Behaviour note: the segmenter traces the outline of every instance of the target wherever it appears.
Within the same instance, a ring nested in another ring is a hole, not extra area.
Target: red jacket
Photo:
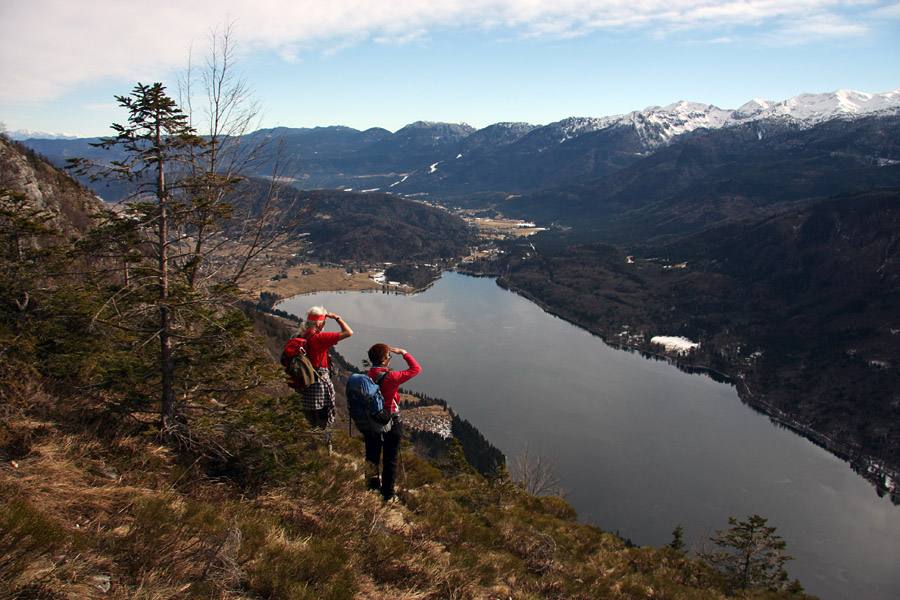
[[[381,371],[388,371],[387,375],[383,379],[379,386],[383,396],[386,408],[391,413],[399,413],[399,395],[398,390],[401,384],[411,379],[421,372],[422,369],[410,353],[403,354],[409,368],[403,371],[391,371],[384,367],[376,367],[370,368],[366,373],[374,380]]]
[[[293,357],[297,352],[302,340],[305,340],[306,352],[307,357],[315,368],[328,367],[327,353],[329,348],[337,344],[339,340],[340,333],[336,332],[319,332],[307,337],[305,333],[293,338],[286,344],[285,349],[288,356]]]

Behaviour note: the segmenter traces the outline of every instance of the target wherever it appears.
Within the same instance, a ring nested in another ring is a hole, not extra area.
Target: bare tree
[[[203,278],[236,284],[245,276],[256,258],[294,232],[305,219],[309,206],[296,200],[297,194],[280,182],[292,178],[284,174],[291,168],[283,139],[257,133],[262,125],[262,109],[245,80],[236,69],[236,37],[234,24],[230,22],[209,32],[207,52],[200,66],[194,66],[192,53],[186,68],[179,78],[179,102],[187,114],[191,125],[205,141],[188,164],[190,171],[184,179],[192,184],[190,191],[193,214],[183,235],[185,266],[190,286],[195,286]],[[262,170],[269,171],[266,184],[253,186],[241,185],[253,174]]]
[[[556,472],[556,462],[538,451],[532,451],[530,441],[526,441],[521,452],[514,460],[511,466],[511,475],[527,493],[537,496],[545,496],[550,495],[564,497],[569,493],[560,487],[560,479]]]

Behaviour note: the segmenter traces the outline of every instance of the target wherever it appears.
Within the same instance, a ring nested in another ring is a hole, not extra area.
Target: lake
[[[681,524],[688,547],[727,527],[729,515],[742,520],[756,513],[766,518],[787,543],[787,552],[797,559],[786,564],[791,578],[798,578],[808,592],[827,600],[900,599],[900,508],[882,497],[844,462],[744,405],[732,386],[678,370],[671,364],[607,346],[602,339],[547,313],[526,299],[498,287],[492,279],[470,277],[448,272],[426,291],[412,296],[378,292],[321,293],[294,297],[277,307],[302,317],[310,306],[321,305],[345,318],[355,333],[336,347],[347,360],[360,367],[370,345],[380,342],[410,350],[424,371],[403,387],[446,400],[461,417],[471,422],[512,461],[526,443],[553,462],[580,520],[628,538],[638,545],[661,546],[671,541],[674,528]],[[326,330],[337,330],[330,320]]]

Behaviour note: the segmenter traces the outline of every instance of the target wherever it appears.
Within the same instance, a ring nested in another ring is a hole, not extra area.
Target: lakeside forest
[[[734,382],[743,401],[852,463],[883,494],[900,501],[890,482],[896,478],[900,455],[897,408],[900,373],[896,367],[897,331],[889,325],[899,320],[897,240],[900,227],[900,189],[835,196],[812,206],[762,220],[732,224],[671,243],[634,248],[632,255],[608,244],[588,244],[543,252],[539,243],[510,242],[501,260],[477,260],[462,267],[465,272],[497,276],[498,284],[525,295],[549,311],[602,336],[608,343],[670,357],[681,367],[705,369]],[[679,335],[700,345],[685,354],[652,343],[653,335]]]

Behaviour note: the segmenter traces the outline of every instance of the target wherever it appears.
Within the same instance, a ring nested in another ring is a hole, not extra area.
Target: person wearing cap
[[[308,311],[306,321],[301,327],[301,336],[307,338],[306,349],[307,357],[320,374],[319,381],[305,388],[302,393],[302,409],[305,417],[313,428],[333,428],[335,413],[335,390],[330,377],[328,357],[328,350],[342,340],[352,336],[353,331],[340,316],[329,312],[322,306],[313,306]],[[341,330],[340,332],[323,332],[327,318],[336,321]]]
[[[382,343],[373,345],[367,352],[371,367],[366,373],[373,381],[377,381],[381,372],[386,372],[379,384],[383,399],[385,410],[391,414],[393,421],[390,430],[384,433],[363,430],[366,450],[366,471],[369,489],[380,491],[384,499],[390,503],[396,500],[394,486],[399,458],[399,452],[402,436],[402,427],[400,418],[399,391],[400,385],[418,375],[422,369],[410,353],[403,349],[390,347]],[[391,353],[402,355],[407,364],[407,369],[400,371],[391,371],[390,366]],[[380,481],[378,475],[379,463],[383,457],[383,466]]]

